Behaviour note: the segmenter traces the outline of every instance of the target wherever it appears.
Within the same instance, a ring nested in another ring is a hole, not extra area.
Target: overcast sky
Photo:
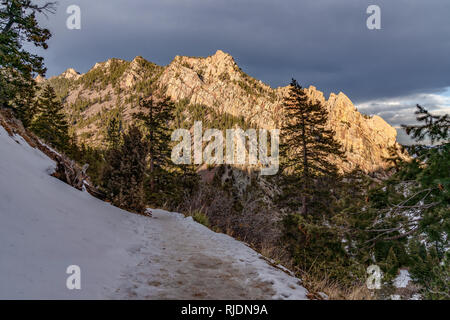
[[[360,111],[369,114],[378,114],[394,126],[414,121],[413,108],[418,102],[437,112],[450,112],[450,0],[444,0],[198,0],[59,0],[57,14],[42,20],[54,34],[44,55],[49,76],[59,74],[71,66],[80,72],[86,72],[97,62],[114,57],[130,60],[139,55],[160,65],[167,65],[176,55],[207,56],[220,49],[231,54],[244,71],[274,87],[287,85],[293,76],[304,86],[313,85],[326,93],[343,91],[355,103]],[[66,29],[67,7],[74,4],[81,8],[81,30]],[[365,23],[369,16],[366,12],[368,5],[378,5],[381,9],[381,30],[369,30]]]

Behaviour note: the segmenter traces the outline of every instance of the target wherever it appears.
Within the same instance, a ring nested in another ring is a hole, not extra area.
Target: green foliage
[[[113,149],[117,148],[120,144],[121,140],[122,128],[122,121],[120,117],[113,117],[109,120],[107,130],[107,140],[109,144],[109,149]]]
[[[160,177],[164,178],[164,184],[160,183],[161,187],[159,191],[159,199],[152,198],[158,202],[153,203],[156,205],[162,205],[175,209],[181,205],[186,199],[190,199],[198,189],[199,181],[199,177],[196,172],[196,165],[179,165],[169,164],[166,168],[166,170]]]
[[[87,173],[91,180],[94,185],[100,187],[103,183],[103,173],[106,165],[105,156],[105,152],[86,145],[87,144],[81,144],[80,147],[76,139],[72,138],[72,143],[69,150],[66,152],[67,156],[77,162],[81,166],[88,165]]]
[[[146,100],[140,100],[140,106],[142,111],[134,116],[137,121],[142,127],[145,134],[145,138],[149,146],[148,153],[148,163],[146,183],[146,191],[147,201],[154,205],[166,205],[172,201],[175,191],[178,190],[177,184],[182,184],[181,181],[176,179],[178,176],[171,160],[171,136],[170,125],[173,121],[174,117],[174,104],[166,97],[153,96]]]
[[[75,101],[70,107],[73,112],[79,114],[85,111],[92,103],[90,99],[84,99],[80,97],[78,97]]]
[[[169,125],[173,118],[173,104],[169,98],[163,98],[158,101],[154,100],[152,96],[149,100],[140,100],[140,106],[142,111],[134,116],[143,127],[146,134],[145,137],[149,144],[150,180],[150,186],[151,192],[156,192],[156,187],[155,183],[157,172],[163,174],[165,168],[170,162],[171,148],[170,150],[171,138],[169,129]]]
[[[29,128],[37,111],[36,108],[36,91],[33,86],[18,93],[17,97],[21,97],[15,100],[15,111],[16,115],[22,122],[25,128]]]
[[[210,225],[209,220],[207,216],[207,215],[200,211],[195,211],[192,215],[193,218],[196,222],[201,224],[207,227],[211,226]]]
[[[109,68],[105,68],[104,66],[100,65],[99,67],[92,69],[87,73],[82,76],[76,81],[75,85],[82,85],[84,89],[93,89],[102,90],[106,89],[109,84],[114,88],[118,88],[118,82],[121,77],[129,66],[130,62],[114,59],[110,60]]]
[[[230,81],[230,76],[228,72],[225,71],[223,72],[219,75],[219,79],[224,82]]]
[[[55,77],[49,79],[48,82],[54,89],[58,99],[62,102],[64,102],[66,98],[69,94],[73,84],[73,80],[62,77]]]
[[[39,14],[54,13],[55,9],[54,3],[35,4],[30,0],[4,0],[0,4],[0,107],[16,108],[18,117],[22,120],[26,126],[30,125],[30,121],[34,114],[32,107],[36,88],[36,84],[33,78],[36,74],[44,75],[46,70],[43,63],[43,58],[35,54],[29,52],[23,48],[26,43],[39,48],[47,49],[47,42],[51,35],[50,31],[39,26],[36,16]]]
[[[270,89],[266,89],[259,81],[243,72],[243,71],[239,69],[239,73],[241,74],[243,80],[233,80],[233,83],[238,84],[249,96],[258,97],[269,97],[270,101],[274,102],[276,97],[274,92]],[[230,80],[228,72],[226,75],[222,74],[218,77],[223,81]]]
[[[290,95],[286,97],[283,105],[285,118],[282,124],[282,139],[280,147],[280,153],[281,159],[280,164],[285,180],[282,196],[279,201],[284,203],[294,210],[300,211],[303,215],[307,215],[311,202],[322,202],[323,197],[329,197],[330,184],[338,180],[338,170],[335,164],[335,159],[343,159],[344,155],[340,144],[335,140],[333,131],[326,128],[328,114],[325,108],[319,103],[309,101],[303,89],[296,81],[292,80],[290,87]],[[316,214],[323,214],[320,209]],[[301,204],[301,210],[297,209]]]
[[[296,265],[305,272],[312,270],[316,273],[327,277],[332,280],[339,281],[342,286],[351,286],[351,284],[363,281],[365,274],[365,269],[363,264],[352,258],[346,247],[346,243],[342,241],[337,230],[336,230],[327,222],[318,223],[316,219],[310,216],[303,216],[296,214],[290,214],[285,216],[282,222],[283,232],[283,240],[293,258]]]
[[[204,79],[205,74],[205,70],[201,69],[197,71],[197,74],[200,80],[203,81]]]
[[[146,156],[148,152],[148,145],[139,129],[135,126],[131,126],[126,134],[122,135],[123,143],[116,148],[110,149],[106,154],[106,168],[103,176],[104,188],[108,197],[114,205],[127,210],[143,214],[146,208],[144,189],[146,166]]]
[[[31,129],[41,138],[52,146],[61,151],[65,151],[68,149],[70,140],[68,130],[68,126],[61,102],[59,102],[53,89],[50,85],[47,85],[38,99],[36,105],[36,114],[31,124]]]
[[[410,269],[413,279],[414,280],[425,288],[422,292],[425,299],[450,299],[450,253],[447,252],[445,256],[442,259],[434,247],[428,248],[422,243],[414,239],[410,244],[409,247],[412,259]]]
[[[419,108],[419,113],[426,115],[420,119],[426,124],[409,127],[408,132],[419,141],[432,136],[440,139],[441,145],[429,147],[419,145],[410,148],[413,158],[407,161],[397,159],[395,163],[397,170],[389,179],[381,182],[371,181],[367,188],[365,201],[341,211],[335,221],[345,235],[355,246],[358,260],[366,264],[378,264],[386,275],[385,280],[391,280],[396,276],[399,268],[408,268],[414,281],[421,286],[423,297],[431,299],[449,299],[449,266],[450,200],[450,146],[448,142],[448,128],[442,125],[449,116],[432,116],[424,108]],[[346,191],[355,200],[360,192]]]
[[[284,101],[284,118],[282,124],[282,139],[280,147],[281,181],[281,192],[278,198],[278,204],[288,212],[282,221],[283,241],[297,266],[305,272],[312,270],[324,277],[337,281],[344,286],[350,286],[354,283],[362,281],[365,273],[363,259],[352,241],[345,233],[347,226],[341,226],[352,222],[344,218],[342,210],[358,207],[363,203],[364,190],[352,190],[350,199],[347,192],[354,186],[354,181],[363,178],[356,172],[348,176],[346,182],[342,179],[335,164],[336,159],[344,160],[340,145],[334,138],[334,132],[326,128],[328,113],[321,104],[310,102],[302,89],[294,79],[290,87],[290,94]]]
[[[185,62],[184,61],[181,65],[186,68],[191,69],[192,69],[192,67],[189,63]]]
[[[203,127],[204,129],[213,128],[224,131],[225,130],[236,127],[246,130],[254,127],[245,120],[244,117],[238,117],[225,113],[219,113],[213,108],[197,104],[190,104],[189,100],[185,99],[175,102],[174,119],[174,127],[177,128],[191,129],[195,121],[202,121]]]
[[[412,138],[419,142],[424,140],[426,138],[430,138],[432,145],[435,142],[449,142],[450,116],[447,114],[442,116],[434,115],[430,114],[423,106],[417,105],[417,109],[415,113],[417,116],[417,121],[421,123],[426,123],[419,125],[410,125],[412,126],[404,125],[402,126],[405,130],[408,135],[411,135],[411,139]]]

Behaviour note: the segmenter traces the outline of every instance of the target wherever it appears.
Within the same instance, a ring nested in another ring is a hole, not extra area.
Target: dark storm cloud
[[[401,143],[406,144],[411,144],[412,142],[401,127],[402,124],[410,125],[411,124],[417,124],[415,112],[417,103],[424,107],[433,114],[437,115],[450,114],[450,90],[447,91],[436,94],[422,93],[424,94],[414,94],[407,96],[381,99],[377,99],[357,105],[358,109],[365,114],[376,115],[380,116],[390,124],[397,128],[398,134],[397,140]]]
[[[358,105],[357,106],[360,112],[372,115],[375,114],[380,116],[392,125],[395,126],[399,126],[403,124],[409,124],[416,123],[416,116],[414,113],[416,109],[416,105],[419,104],[432,113],[438,115],[448,113],[450,113],[450,96],[446,96],[445,94],[415,94],[408,96],[374,100]]]
[[[59,12],[47,22],[54,35],[50,43],[50,49],[45,54],[49,75],[59,74],[70,66],[84,73],[96,62],[113,57],[131,59],[138,55],[161,65],[168,64],[175,55],[207,56],[219,49],[231,53],[245,72],[274,86],[286,85],[293,76],[305,86],[314,85],[326,93],[344,91],[354,102],[363,102],[375,99],[436,92],[450,85],[450,1],[446,0],[279,0],[134,0],[130,1],[116,0],[83,1],[65,0],[59,2]],[[65,27],[66,9],[71,4],[80,5],[82,12],[82,30],[69,30]],[[382,30],[371,31],[366,28],[366,8],[372,4],[380,5],[382,12]]]

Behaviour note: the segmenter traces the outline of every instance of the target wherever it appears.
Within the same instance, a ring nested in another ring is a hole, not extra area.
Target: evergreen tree
[[[338,176],[338,169],[333,161],[344,158],[341,146],[334,138],[334,132],[326,128],[328,112],[320,103],[310,101],[301,86],[293,79],[291,83],[289,96],[285,98],[283,106],[284,112],[284,119],[282,129],[282,139],[280,147],[281,165],[285,178],[283,197],[295,209],[301,204],[301,214],[305,216],[311,208],[310,204],[314,197],[318,199],[320,186],[324,180],[330,181]]]
[[[109,144],[109,148],[111,149],[115,149],[119,146],[122,132],[122,120],[118,117],[112,117],[109,121],[107,127],[107,140]]]
[[[36,113],[36,89],[34,85],[30,85],[30,86],[21,91],[17,93],[14,105],[15,109],[16,116],[21,120],[25,128],[30,127],[33,119]]]
[[[450,231],[448,227],[450,195],[450,144],[448,140],[448,130],[449,126],[448,115],[440,116],[431,115],[423,108],[418,105],[418,122],[426,122],[422,125],[404,126],[409,134],[419,142],[427,138],[436,141],[436,137],[443,143],[435,147],[409,148],[415,152],[413,158],[403,163],[399,172],[394,175],[379,188],[373,189],[369,195],[372,204],[379,209],[379,214],[390,218],[378,219],[383,225],[372,228],[384,230],[380,235],[374,238],[374,242],[405,238],[411,235],[421,233],[428,233],[431,238],[439,243],[448,243],[446,232]],[[407,231],[400,234],[400,230]],[[390,228],[386,227],[390,224]]]
[[[115,206],[128,210],[143,214],[146,208],[146,204],[144,192],[144,183],[147,164],[146,159],[148,152],[148,144],[144,139],[142,134],[139,128],[133,125],[129,129],[127,133],[123,135],[121,145],[107,152],[106,161],[107,163],[103,177],[104,181],[104,187],[108,197]]]
[[[32,100],[36,84],[33,78],[36,74],[44,75],[46,70],[43,64],[43,58],[29,52],[23,48],[24,44],[28,43],[32,44],[36,47],[47,49],[47,41],[51,36],[50,31],[39,26],[36,18],[37,14],[46,14],[55,12],[55,2],[49,2],[42,4],[36,4],[31,0],[2,0],[0,3],[0,107],[19,108],[18,116],[23,120],[25,125],[29,125],[29,121],[32,116],[32,110],[27,110],[27,107],[32,107]]]
[[[65,117],[62,104],[57,98],[53,88],[49,85],[47,85],[38,99],[36,105],[36,115],[31,124],[31,129],[41,138],[52,146],[62,151],[68,151],[70,139],[68,131],[68,124]]]
[[[168,184],[165,189],[164,192],[167,196],[165,200],[166,203],[176,208],[185,201],[193,197],[195,192],[198,191],[199,181],[199,177],[196,171],[196,165],[180,165],[179,168],[174,167],[169,169],[169,177]]]
[[[355,203],[357,192],[347,192],[355,206],[347,206],[339,215],[338,224],[348,242],[353,244],[353,249],[359,260],[367,265],[376,264],[380,266],[387,277],[393,278],[397,275],[398,267],[408,267],[413,280],[422,287],[423,297],[433,299],[449,299],[450,249],[449,235],[450,229],[450,148],[448,132],[449,126],[448,115],[440,116],[429,114],[427,110],[418,106],[418,125],[404,126],[408,133],[418,142],[428,139],[433,142],[441,142],[437,146],[423,146],[415,145],[409,149],[413,156],[407,161],[400,159],[396,162],[398,171],[386,180],[378,183],[372,181],[368,189],[366,202]]]
[[[280,151],[281,186],[280,205],[289,209],[282,222],[283,234],[283,242],[292,256],[293,260],[301,270],[311,270],[316,274],[336,279],[353,281],[357,274],[361,274],[361,269],[359,265],[354,268],[350,268],[353,262],[342,241],[339,231],[334,225],[332,220],[338,208],[338,192],[342,186],[341,177],[335,162],[344,159],[340,144],[334,139],[334,132],[326,127],[328,115],[327,110],[319,103],[311,101],[296,80],[292,80],[289,95],[284,99]]]
[[[171,123],[174,119],[174,104],[166,97],[153,97],[153,96],[148,99],[140,101],[140,106],[143,111],[135,115],[135,119],[139,120],[142,124],[146,133],[145,138],[149,146],[148,151],[148,158],[149,166],[148,171],[149,193],[150,201],[154,200],[158,197],[157,192],[166,189],[169,182],[169,175],[167,171],[168,167],[171,166],[171,136],[170,127]]]
[[[415,113],[417,115],[416,120],[422,124],[416,125],[404,125],[402,126],[405,130],[409,136],[418,142],[424,141],[423,140],[428,137],[433,145],[436,142],[441,142],[448,143],[449,138],[450,122],[450,116],[447,114],[442,116],[430,114],[425,108],[419,105],[416,105],[417,109]]]

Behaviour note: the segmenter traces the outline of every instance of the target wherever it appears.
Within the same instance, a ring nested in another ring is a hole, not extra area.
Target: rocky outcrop
[[[142,66],[145,62],[145,61],[146,60],[139,56],[138,55],[131,63],[124,73],[121,78],[120,85],[121,88],[128,89],[132,88],[138,81],[143,79],[143,75],[141,74]]]
[[[390,156],[389,152],[393,148],[398,150],[401,155],[400,146],[396,143],[397,131],[379,116],[368,117],[358,112],[350,99],[343,93],[336,94],[332,93],[327,101],[322,92],[318,91],[315,87],[311,86],[306,91],[311,100],[320,102],[326,107],[329,113],[328,124],[329,128],[335,130],[337,140],[342,144],[346,152],[347,162],[339,164],[347,171],[358,166],[367,172],[377,171],[378,169],[385,168],[388,164],[385,159]]]
[[[72,68],[70,68],[68,69],[60,75],[60,77],[71,80],[77,80],[81,75],[76,71]]]
[[[176,101],[182,99],[189,99],[191,103],[203,105],[214,108],[221,113],[225,112],[235,116],[242,116],[247,120],[260,127],[269,128],[274,127],[274,111],[281,101],[281,95],[264,83],[249,76],[242,72],[230,55],[220,50],[212,56],[205,58],[198,58],[177,56],[166,68],[159,80],[160,86],[166,88],[166,94]]]

